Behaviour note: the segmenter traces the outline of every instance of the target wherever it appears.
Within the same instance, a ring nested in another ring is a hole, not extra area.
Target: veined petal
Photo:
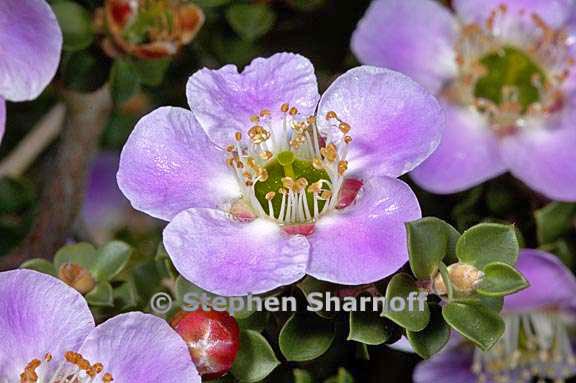
[[[192,207],[216,207],[241,195],[239,187],[233,172],[226,167],[226,154],[212,144],[191,113],[183,108],[164,107],[154,111],[139,121],[124,147],[121,155],[119,171],[117,177],[119,187],[135,208],[155,217],[169,220],[182,211]]]
[[[233,221],[229,215],[221,211],[212,209],[190,209],[177,215],[164,231],[164,244],[177,270],[189,281],[208,291],[225,296],[236,296],[263,293],[278,287],[296,282],[305,275],[309,257],[309,244],[305,237],[299,235],[291,236],[284,233],[279,225],[264,219],[257,219],[248,223]]]
[[[350,171],[397,177],[413,169],[429,156],[438,146],[445,123],[445,115],[439,103],[426,89],[409,78],[397,72],[370,66],[362,66],[350,70],[335,80],[322,97],[319,106],[319,124],[325,124],[328,111],[335,111],[339,118],[351,125],[352,129],[350,134],[353,138],[349,153]]]
[[[356,204],[321,218],[317,223],[315,232],[308,237],[312,249],[308,273],[316,278],[340,284],[363,284],[380,280],[395,272],[408,261],[407,241],[405,223],[421,218],[421,211],[416,197],[408,185],[399,180],[386,177],[371,177],[363,181],[365,186],[361,190]]]
[[[267,58],[257,58],[240,73],[235,65],[227,65],[218,70],[202,69],[190,77],[187,86],[187,95],[189,104],[195,116],[212,140],[223,147],[232,142],[236,131],[246,132],[254,123],[250,121],[250,117],[258,114],[264,109],[270,110],[276,118],[281,117],[280,110],[282,104],[287,103],[297,108],[304,116],[313,115],[319,98],[317,81],[312,63],[306,57],[289,53],[280,53]]]
[[[22,101],[37,98],[54,76],[58,67],[62,45],[62,34],[55,16],[47,2],[43,0],[1,0],[0,5],[0,63],[0,95],[11,101]]]
[[[149,314],[136,312],[119,315],[105,322],[92,331],[81,348],[80,352],[87,360],[102,362],[105,372],[111,373],[115,382],[162,383],[179,383],[183,382],[200,383],[201,379],[191,359],[186,343],[164,320]]]
[[[372,2],[367,12],[358,25],[352,39],[352,49],[361,62],[365,64],[389,68],[409,75],[435,93],[439,91],[445,82],[456,75],[456,64],[454,47],[458,29],[458,25],[456,19],[447,8],[435,1],[429,0],[377,0]]]
[[[12,382],[17,381],[27,364],[34,359],[42,359],[48,352],[57,360],[61,360],[65,352],[77,350],[94,327],[94,320],[86,302],[79,293],[56,278],[30,270],[14,270],[0,273],[0,351],[0,381]]]
[[[486,120],[474,109],[457,106],[446,105],[447,125],[438,149],[425,161],[418,167],[411,172],[411,176],[419,186],[429,191],[442,194],[460,192],[506,172],[506,167],[501,158],[497,138],[490,129]]]
[[[523,12],[528,16],[536,14],[543,18],[550,25],[556,27],[560,26],[565,23],[569,16],[573,4],[571,0],[484,0],[480,1],[476,0],[453,0],[453,5],[458,16],[465,22],[484,22],[489,16],[492,11],[502,5],[506,5],[511,12]]]
[[[504,309],[507,312],[513,312],[520,313],[554,307],[569,310],[573,310],[576,306],[576,297],[573,295],[576,290],[576,279],[570,271],[556,256],[542,251],[530,249],[522,249],[517,264],[518,269],[526,278],[530,284],[528,288],[515,294],[506,297]]]
[[[502,139],[502,158],[509,167],[514,175],[533,189],[552,199],[564,201],[576,201],[576,149],[576,112],[574,108],[576,104],[576,96],[565,108],[561,115],[552,117],[545,121],[535,123],[519,130],[516,134]]]

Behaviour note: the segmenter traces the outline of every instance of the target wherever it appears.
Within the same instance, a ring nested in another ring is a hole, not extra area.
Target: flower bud
[[[200,374],[204,380],[216,379],[223,376],[230,370],[235,359],[240,345],[239,328],[234,318],[225,312],[199,310],[191,312],[180,311],[172,321],[172,326],[186,342],[189,348],[191,356]]]
[[[448,272],[449,278],[455,290],[460,293],[469,294],[473,292],[484,276],[484,273],[472,265],[461,263],[456,263],[448,266]],[[447,295],[448,290],[440,273],[438,273],[434,279],[433,284],[433,289],[436,294],[441,295]]]
[[[95,286],[95,281],[94,279],[88,270],[77,264],[71,263],[66,263],[61,265],[58,271],[58,277],[64,282],[68,285],[75,289],[79,292],[84,295],[92,291]]]

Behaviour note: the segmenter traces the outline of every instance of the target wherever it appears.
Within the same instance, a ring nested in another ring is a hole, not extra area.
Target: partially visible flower
[[[216,379],[223,376],[229,372],[236,358],[240,345],[240,331],[236,320],[226,312],[214,311],[205,311],[200,309],[192,312],[183,311],[178,313],[172,321],[172,326],[185,341],[188,346],[192,358],[202,378],[208,380]]]
[[[149,383],[200,382],[200,378],[191,360],[185,343],[175,331],[163,320],[152,315],[134,312],[117,316],[96,327],[89,308],[82,296],[73,289],[53,277],[30,270],[17,270],[0,273],[0,354],[0,382],[38,383],[67,382],[83,383],[94,382],[128,382]]]
[[[567,378],[576,374],[576,360],[572,344],[571,329],[576,323],[576,280],[571,272],[553,255],[536,250],[521,250],[517,266],[530,283],[530,288],[506,297],[503,315],[506,325],[506,330],[501,340],[489,352],[483,352],[458,337],[454,337],[446,349],[428,361],[423,362],[417,366],[414,377],[415,383],[426,383],[436,381],[448,383],[498,383],[502,382],[529,383],[535,378],[562,382]]]
[[[118,52],[129,54],[142,59],[155,59],[175,55],[181,47],[191,42],[204,23],[204,14],[200,8],[192,3],[185,2],[181,0],[106,0],[104,7],[104,23],[109,35],[104,41],[104,49],[114,57]]]
[[[295,282],[307,273],[319,279],[345,284],[369,283],[391,275],[408,260],[404,223],[421,217],[419,204],[411,189],[397,177],[413,169],[436,148],[445,117],[437,101],[419,85],[399,73],[368,66],[353,69],[336,79],[320,100],[313,66],[305,57],[281,52],[267,59],[257,58],[241,74],[232,64],[217,70],[202,69],[190,78],[187,91],[192,112],[178,108],[160,108],[140,120],[123,149],[117,183],[136,209],[170,222],[164,232],[164,244],[175,266],[184,277],[204,289],[223,295],[241,295],[260,293]]]
[[[352,40],[352,48],[362,63],[393,68],[410,75],[440,96],[447,110],[448,125],[438,150],[411,174],[414,180],[425,189],[438,193],[452,193],[466,189],[510,170],[514,175],[535,190],[557,200],[576,201],[576,80],[574,51],[576,39],[574,17],[576,5],[570,0],[453,0],[454,14],[437,2],[430,0],[375,0],[358,26]]]
[[[5,127],[5,100],[17,102],[31,100],[38,97],[54,76],[58,67],[62,45],[62,34],[55,16],[50,7],[44,0],[1,0],[0,5],[0,142],[3,136]]]

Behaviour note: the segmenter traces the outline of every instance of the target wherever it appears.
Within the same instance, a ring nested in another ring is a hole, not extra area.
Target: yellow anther
[[[299,178],[296,182],[296,186],[295,188],[297,192],[298,192],[305,189],[308,185],[309,184],[307,179],[305,178]]]
[[[335,161],[337,157],[337,149],[335,145],[331,143],[326,146],[326,147],[321,149],[321,153],[325,159],[326,159],[331,162]]]
[[[259,181],[262,182],[268,181],[269,175],[268,171],[264,168],[259,168],[257,171],[257,176],[259,177]]]
[[[312,162],[313,167],[317,170],[323,170],[324,168],[322,161],[320,158],[314,158]]]
[[[348,168],[348,161],[343,160],[338,163],[338,172],[340,176],[344,175],[344,174]]]
[[[262,152],[258,155],[264,160],[269,160],[273,157],[273,153],[272,152],[267,150],[267,151]]]
[[[314,116],[309,116],[307,119],[308,126],[309,125],[314,125],[316,122],[316,117]]]
[[[346,136],[344,137],[344,141],[346,144],[350,144],[352,141],[352,137],[350,136]]]
[[[244,168],[244,165],[242,161],[238,159],[235,159],[236,165],[237,168],[240,169]]]
[[[242,139],[242,133],[240,132],[236,132],[235,135],[235,140],[237,141],[241,141]]]
[[[236,146],[231,144],[227,146],[226,149],[227,152],[231,153],[235,151],[236,147]]]
[[[294,115],[298,114],[298,111],[296,107],[291,107],[289,111],[289,114],[292,116],[296,116]]]
[[[281,110],[284,114],[285,113],[289,111],[289,104],[285,103],[283,105],[282,103]]]
[[[108,373],[106,373],[103,377],[102,379],[104,383],[109,383],[113,381],[114,380],[112,374]]]
[[[289,177],[283,177],[281,180],[283,187],[289,190],[293,190],[295,184],[293,178]]]
[[[332,119],[336,119],[338,118],[336,112],[332,111],[329,111],[326,115],[326,119],[328,120]]]
[[[313,193],[320,193],[322,190],[322,181],[318,181],[313,183],[307,188],[308,192]]]
[[[325,190],[321,193],[320,198],[326,200],[327,200],[331,198],[332,196],[332,192],[327,190]]]
[[[283,188],[279,188],[278,190],[278,194],[279,193],[283,195],[285,195],[289,192],[287,190]]]
[[[250,117],[250,121],[254,123],[258,123],[260,121],[260,117],[257,115],[253,115]]]
[[[266,117],[271,115],[271,111],[268,109],[263,109],[260,113],[260,117]]]
[[[46,362],[50,362],[53,358],[53,357],[50,353],[46,353],[44,357],[44,359]]]
[[[351,128],[351,127],[348,123],[342,122],[339,124],[339,128],[342,133],[347,134],[350,132]]]
[[[250,172],[246,171],[242,173],[243,177],[247,179],[247,180],[251,180],[252,178],[252,174]]]
[[[265,199],[269,201],[271,201],[276,195],[276,193],[272,191],[268,192],[265,196]]]
[[[268,132],[264,127],[257,125],[249,129],[248,134],[251,140],[254,144],[260,144],[266,141],[270,138],[271,134],[272,133]]]
[[[229,167],[233,167],[234,165],[235,159],[232,157],[226,159],[226,163]]]

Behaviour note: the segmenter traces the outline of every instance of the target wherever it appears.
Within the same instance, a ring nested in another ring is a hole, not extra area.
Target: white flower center
[[[114,380],[112,375],[108,372],[104,372],[104,367],[102,363],[96,363],[92,364],[80,354],[75,352],[66,352],[64,360],[57,364],[55,371],[52,367],[55,362],[51,354],[47,354],[41,359],[34,359],[27,364],[24,370],[20,375],[19,383],[95,383],[97,382],[110,383]]]

